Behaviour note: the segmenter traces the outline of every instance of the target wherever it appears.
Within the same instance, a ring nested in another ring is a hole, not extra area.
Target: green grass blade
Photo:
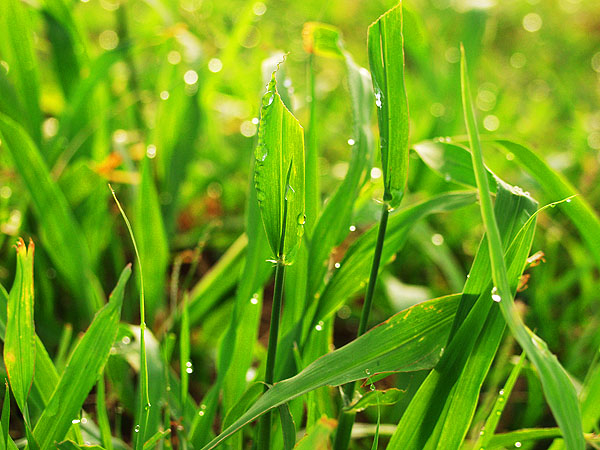
[[[137,202],[135,210],[135,230],[142,267],[145,278],[144,290],[148,321],[150,325],[153,323],[156,313],[165,307],[166,293],[165,289],[167,268],[169,261],[169,248],[157,192],[152,174],[152,160],[146,156],[142,161],[141,176],[141,183],[139,187]]]
[[[259,127],[259,140],[256,152],[255,184],[267,237],[275,258],[282,261],[291,262],[297,249],[304,230],[305,216],[304,205],[305,201],[304,182],[304,140],[302,126],[285,106],[276,88],[276,72],[273,73],[262,101],[261,116]],[[282,235],[286,237],[283,249],[279,249]],[[287,221],[284,213],[287,203]],[[281,229],[285,222],[285,230]],[[285,182],[289,178],[289,184]]]
[[[75,348],[52,396],[34,428],[33,435],[39,444],[41,450],[51,449],[55,442],[62,440],[71,426],[73,421],[78,415],[86,398],[102,372],[117,334],[125,285],[131,274],[131,268],[128,264],[121,274],[118,282],[110,297],[109,302],[97,314],[86,332]]]
[[[492,204],[472,103],[465,56],[462,47],[461,74],[464,114],[472,153],[479,193],[483,221],[487,233],[494,284],[497,290],[493,295],[498,296],[501,310],[511,331],[538,371],[544,390],[545,395],[556,420],[564,434],[568,448],[575,450],[585,448],[579,407],[575,390],[566,372],[544,342],[524,325],[514,306],[513,298],[503,254],[501,239]]]
[[[506,448],[510,448],[521,447],[517,443],[523,444],[532,441],[544,439],[560,437],[562,431],[558,428],[534,428],[532,429],[525,429],[494,435],[490,440],[487,448],[493,449]]]
[[[489,446],[490,440],[493,436],[500,420],[500,418],[509,398],[525,361],[525,355],[523,352],[518,362],[513,368],[504,386],[500,391],[489,415],[480,433],[480,436],[474,448],[484,448]]]
[[[27,120],[26,124],[27,130],[33,141],[39,144],[41,140],[41,115],[39,103],[40,91],[40,82],[34,46],[34,34],[32,26],[32,20],[28,6],[19,0],[5,0],[0,3],[0,49],[4,59],[10,66],[9,77],[13,82],[19,98],[22,102],[22,108],[26,115]]]
[[[437,362],[441,349],[445,344],[449,327],[456,309],[458,296],[448,296],[422,303],[399,313],[345,346],[318,359],[294,377],[277,383],[253,404],[250,409],[220,435],[202,449],[206,450],[213,448],[242,427],[264,413],[301,395],[326,385],[337,386],[361,379],[377,373],[420,370],[430,368]]]
[[[404,40],[402,32],[402,2],[388,11],[368,28],[368,45],[369,61],[376,101],[380,136],[380,144],[384,183],[384,201],[392,208],[398,207],[404,194],[408,171],[408,154],[409,125],[408,104],[404,80]]]
[[[140,332],[139,336],[140,346],[140,360],[139,389],[139,414],[138,412],[139,423],[135,425],[134,429],[135,435],[135,442],[134,449],[139,450],[144,446],[146,429],[148,424],[149,412],[151,405],[149,400],[148,377],[148,367],[145,341],[146,337],[145,306],[145,293],[144,288],[143,265],[135,238],[131,225],[112,187],[108,185],[128,230],[134,249],[138,263],[140,275],[140,297],[139,301],[140,321]]]
[[[14,283],[9,295],[7,310],[7,319],[4,346],[4,362],[15,399],[27,422],[27,426],[32,426],[29,422],[29,413],[27,407],[27,400],[34,376],[36,343],[35,342],[34,313],[34,284],[33,275],[34,253],[35,246],[31,240],[28,246],[20,238],[16,245],[17,259],[17,268]]]
[[[104,375],[101,375],[96,386],[96,415],[101,435],[102,443],[107,450],[113,450],[112,437],[108,415],[108,412],[106,404],[106,388],[104,379]]]
[[[438,366],[427,377],[404,413],[389,445],[389,449],[420,450],[439,447],[458,448],[467,431],[478,400],[480,390],[503,334],[505,323],[498,310],[492,308],[491,291],[492,285],[487,240],[483,239],[465,284],[451,334],[451,339]],[[535,203],[519,194],[514,194],[510,188],[500,185],[496,208],[505,215],[500,227],[505,245],[512,244],[507,248],[506,258],[510,263],[510,279],[516,283],[522,271],[529,253],[533,236],[532,222],[527,213],[535,207]]]
[[[183,409],[181,413],[182,417],[185,417],[185,403],[187,398],[189,385],[189,373],[191,373],[190,346],[190,329],[187,294],[184,294],[183,301],[182,312],[181,329],[179,338],[180,350],[180,363],[181,393],[180,391],[181,404]]]
[[[290,409],[288,404],[283,404],[278,407],[279,414],[281,423],[282,435],[283,433],[284,450],[291,450],[295,447],[296,441],[296,428],[294,420],[291,414]]]
[[[2,450],[9,448],[9,433],[10,411],[10,395],[9,384],[5,379],[5,384],[6,386],[1,415],[0,422],[2,435],[0,444],[2,445]]]
[[[156,448],[159,441],[166,438],[171,432],[171,431],[172,430],[168,429],[163,431],[158,431],[151,436],[144,444],[143,449],[146,450],[151,450]]]
[[[2,147],[7,149],[32,199],[34,213],[42,231],[41,241],[45,243],[44,249],[50,256],[54,265],[71,290],[79,299],[74,304],[80,311],[81,317],[90,319],[103,302],[101,293],[97,291],[98,282],[91,270],[90,255],[82,232],[63,194],[51,178],[38,148],[20,125],[6,116],[0,114],[0,134],[3,138]]]

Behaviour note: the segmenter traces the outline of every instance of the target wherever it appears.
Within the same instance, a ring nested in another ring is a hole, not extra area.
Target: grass
[[[0,330],[3,343],[2,374],[8,382],[2,403],[0,449],[141,449],[405,449],[598,448],[600,381],[596,303],[600,278],[597,151],[600,147],[600,113],[594,98],[600,65],[597,51],[599,6],[591,2],[485,4],[416,0],[400,4],[335,2],[330,4],[241,2],[49,1],[41,3],[5,0],[0,3]]]

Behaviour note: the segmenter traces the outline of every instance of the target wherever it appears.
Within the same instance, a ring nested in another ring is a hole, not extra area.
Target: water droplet
[[[192,367],[192,365],[191,361],[187,361],[189,362],[186,362],[186,367]]]
[[[352,225],[349,227],[349,231],[352,232],[356,231],[356,226]]]
[[[205,412],[201,410],[201,411],[198,412],[199,417],[200,416],[204,416],[205,414]]]
[[[445,174],[444,178],[446,182],[450,182],[451,180],[452,179],[450,174]]]
[[[382,107],[381,94],[381,92],[376,92],[375,95],[376,102],[375,102],[377,107],[380,108]]]
[[[520,448],[522,446],[521,442],[517,441],[517,443],[516,441],[514,445],[516,448]]]
[[[298,225],[304,225],[306,222],[306,216],[302,213],[298,215],[297,220]]]
[[[72,419],[72,424],[78,424],[82,421],[79,419],[74,419],[73,421]]]
[[[258,294],[255,293],[251,298],[250,301],[250,303],[254,305],[258,304]]]
[[[160,92],[160,97],[162,100],[166,100],[168,99],[170,95],[168,91],[166,90],[164,90]]]
[[[351,138],[349,139],[347,140],[349,141],[347,141],[350,146],[356,145],[355,144],[355,140]]]
[[[121,341],[124,345],[128,345],[131,341],[131,340],[128,336],[124,336]]]
[[[140,426],[139,424],[135,426],[134,430],[137,434],[140,430]]]
[[[432,243],[436,246],[441,246],[444,242],[444,237],[440,234],[434,234],[431,239]]]
[[[365,369],[365,373],[368,375],[372,374],[371,373],[369,369]]]
[[[322,331],[323,329],[324,322],[323,321],[319,321],[317,325],[315,326],[315,330],[318,331]]]
[[[81,424],[86,424],[88,421],[85,417],[81,419]]]
[[[568,203],[570,203],[572,200],[572,198],[569,198],[565,201]]]
[[[337,261],[334,265],[335,268],[337,269],[341,267],[341,264],[338,262]]]
[[[188,85],[193,85],[198,82],[199,77],[197,72],[193,70],[188,70],[184,75],[184,82]]]
[[[375,391],[375,387],[374,384],[371,384],[370,386],[370,390],[373,391]]]
[[[499,392],[499,395],[502,395],[500,396],[504,395],[504,391],[502,388]]]
[[[499,302],[501,301],[501,297],[498,293],[497,287],[494,286],[491,292],[492,300],[495,302]]]
[[[207,407],[206,404],[201,404],[200,408],[203,410],[206,410]]]

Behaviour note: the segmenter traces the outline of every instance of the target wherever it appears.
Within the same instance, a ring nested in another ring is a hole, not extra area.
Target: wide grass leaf
[[[62,440],[82,407],[85,400],[98,379],[110,354],[110,350],[114,342],[118,329],[125,285],[131,274],[131,268],[129,264],[121,274],[118,282],[110,297],[109,302],[97,314],[86,332],[75,348],[52,396],[34,428],[33,434],[42,450],[51,449],[55,442]]]
[[[379,124],[381,156],[384,181],[384,201],[394,208],[399,205],[404,194],[408,171],[408,161],[409,151],[408,147],[409,129],[408,102],[406,94],[404,78],[404,40],[402,32],[402,1],[398,5],[388,11],[368,28],[368,51]]]
[[[277,259],[291,262],[298,247],[304,230],[305,217],[304,206],[304,141],[303,130],[298,121],[285,106],[277,90],[276,72],[273,72],[271,80],[268,84],[262,103],[258,142],[256,154],[255,184],[267,237],[272,251]],[[286,237],[282,247],[281,244],[282,235]]]
[[[34,316],[34,297],[33,274],[34,251],[35,247],[31,240],[28,246],[20,238],[16,245],[17,257],[17,268],[14,283],[9,295],[7,310],[7,319],[4,346],[4,362],[14,396],[17,403],[24,415],[28,417],[26,403],[33,380],[34,373],[36,344],[35,339]]]
[[[207,450],[215,447],[238,430],[264,413],[301,395],[323,386],[337,386],[368,377],[378,373],[423,370],[433,367],[438,360],[447,338],[451,322],[456,310],[458,296],[454,295],[431,300],[414,306],[397,314],[347,345],[316,360],[295,376],[277,383],[255,402],[250,409],[216,438],[203,448]]]
[[[524,325],[514,305],[514,298],[507,273],[499,230],[494,212],[484,165],[482,151],[473,108],[466,63],[464,48],[462,48],[461,69],[461,80],[464,111],[480,198],[483,222],[487,232],[494,285],[495,300],[499,302],[501,310],[512,333],[538,371],[546,398],[557,422],[563,433],[569,449],[576,450],[585,448],[579,405],[574,387],[566,372],[557,359],[549,350],[545,342]]]
[[[89,252],[85,238],[63,194],[52,179],[44,162],[39,149],[20,125],[4,115],[0,114],[0,134],[3,138],[2,147],[7,149],[14,163],[15,168],[23,180],[33,203],[33,211],[41,228],[44,248],[51,258],[54,265],[73,293],[78,296],[78,301],[73,304],[81,311],[81,317],[91,318],[103,302],[97,279],[92,272]]]
[[[458,448],[467,430],[477,403],[481,387],[503,334],[505,323],[491,298],[492,281],[487,241],[484,237],[480,245],[463,290],[451,333],[451,339],[438,366],[428,375],[402,417],[388,448],[420,450],[427,448]],[[531,246],[533,228],[528,220],[536,205],[532,199],[512,192],[511,187],[499,182],[496,209],[504,214],[500,227],[507,251],[506,259],[510,262],[511,279],[515,285],[522,271]]]

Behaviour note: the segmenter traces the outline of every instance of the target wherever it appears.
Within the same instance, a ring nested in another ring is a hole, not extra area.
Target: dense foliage
[[[213,0],[0,0],[0,335],[3,340],[2,376],[7,379],[0,423],[0,448],[75,449],[91,445],[108,450],[166,448],[365,449],[599,448],[600,382],[597,294],[600,283],[599,155],[600,145],[600,4],[590,0],[499,2],[492,0],[411,0],[398,5],[384,2],[217,2]]]

